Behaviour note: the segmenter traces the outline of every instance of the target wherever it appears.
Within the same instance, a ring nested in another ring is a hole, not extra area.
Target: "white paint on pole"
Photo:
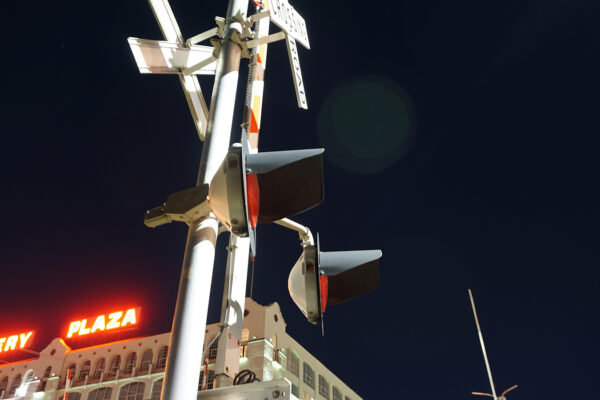
[[[299,108],[308,109],[307,101],[303,81],[299,59],[298,50],[294,38],[288,35],[286,39],[287,46],[293,78],[295,86],[296,93],[298,105]]]
[[[213,213],[208,213],[197,220],[190,223],[169,347],[169,351],[161,396],[161,400],[196,400],[198,396],[198,382],[201,369],[207,313],[208,309],[216,243],[219,222]],[[194,119],[201,115],[203,120],[199,134],[203,140],[206,131],[206,139],[203,145],[197,184],[209,183],[222,161],[229,147],[232,119],[235,102],[241,47],[231,39],[231,29],[241,30],[239,22],[234,22],[234,16],[247,14],[247,0],[229,0],[225,33],[216,69],[211,108],[209,115],[196,75],[179,74],[180,79]],[[184,43],[167,0],[149,0],[167,41]]]
[[[285,0],[269,0],[270,19],[274,23],[305,47],[310,50],[310,47],[306,25],[304,18]]]
[[[161,400],[193,400],[197,398],[198,384],[202,361],[204,338],[214,260],[216,240],[218,233],[218,221],[214,215],[209,215],[205,219],[191,223],[189,229],[172,329],[163,388],[161,396]]]
[[[171,74],[181,73],[185,70],[194,69],[192,74],[209,75],[214,75],[216,68],[216,58],[213,57],[214,48],[210,46],[195,45],[188,47],[175,42],[161,41],[142,39],[130,37],[128,41],[140,73]]]

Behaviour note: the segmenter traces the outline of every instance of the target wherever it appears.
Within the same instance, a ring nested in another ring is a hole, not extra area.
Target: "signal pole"
[[[198,379],[201,370],[206,322],[219,222],[214,214],[209,211],[190,223],[188,233],[170,341],[169,352],[161,397],[162,400],[196,400],[198,391]],[[241,47],[233,39],[242,33],[242,26],[234,17],[247,13],[247,0],[230,0],[227,12],[224,36],[217,64],[205,140],[203,147],[197,182],[198,185],[209,184],[228,151],[237,87],[241,54]]]
[[[127,38],[140,73],[175,74],[179,76],[200,139],[204,141],[196,186],[170,195],[163,205],[145,212],[144,223],[152,228],[174,221],[186,222],[189,227],[161,397],[162,400],[195,400],[204,352],[204,341],[216,244],[220,224],[231,232],[225,289],[222,304],[221,330],[218,344],[215,387],[228,386],[239,369],[239,342],[241,338],[249,250],[256,254],[256,228],[258,223],[274,222],[300,232],[303,252],[290,273],[288,285],[292,298],[311,323],[320,323],[327,304],[338,304],[374,289],[379,280],[378,269],[379,250],[362,251],[322,252],[308,229],[286,218],[321,204],[323,197],[323,149],[311,149],[258,153],[258,144],[267,44],[286,38],[298,105],[306,110],[307,105],[295,41],[310,49],[304,18],[285,0],[272,0],[273,6],[269,7],[256,0],[257,12],[247,19],[247,0],[229,0],[226,18],[214,18],[218,26],[184,41],[167,0],[148,0],[167,41]],[[252,50],[241,144],[229,148],[241,57],[249,57],[248,49]],[[214,74],[215,78],[209,112],[195,74]],[[196,44],[218,35],[223,40],[211,40],[212,47]],[[268,35],[270,21],[282,31]],[[289,391],[289,381],[280,383],[284,391]],[[316,268],[305,268],[308,257]],[[253,391],[244,388],[220,393]],[[251,26],[258,22],[253,36]]]
[[[221,317],[221,334],[218,339],[214,388],[229,386],[239,371],[239,347],[243,324],[250,242],[249,238],[240,237],[230,233],[225,283],[222,302]],[[264,43],[252,49],[251,59],[249,64],[245,106],[242,128],[242,134],[246,136],[252,153],[258,152],[258,139],[260,126],[264,77],[268,44]],[[268,36],[270,23],[268,18],[263,18],[256,22],[252,38],[257,39]],[[264,7],[261,5],[256,7],[256,13],[264,11]]]

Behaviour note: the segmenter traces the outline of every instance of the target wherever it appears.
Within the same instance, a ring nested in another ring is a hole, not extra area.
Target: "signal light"
[[[242,143],[233,145],[229,150],[223,162],[209,185],[208,194],[208,202],[212,210],[229,231],[239,236],[250,237],[252,255],[256,255],[256,246],[255,231],[257,224],[271,222],[297,214],[320,204],[324,198],[322,163],[324,149],[315,149],[269,152],[250,154],[245,134],[242,134]]]
[[[309,245],[305,247],[302,254],[292,269],[288,279],[288,288],[292,299],[311,324],[321,324],[327,306],[339,304],[367,293],[375,289],[379,281],[379,259],[382,255],[381,250],[321,252],[318,237],[316,245]]]

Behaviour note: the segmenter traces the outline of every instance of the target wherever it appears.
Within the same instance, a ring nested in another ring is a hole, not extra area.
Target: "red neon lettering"
[[[94,319],[94,323],[90,326],[87,322],[93,320],[90,318],[82,319],[71,322],[67,331],[67,338],[70,338],[74,336],[81,336],[95,333],[95,332],[115,329],[129,325],[137,325],[137,308],[131,308],[124,311],[116,311],[107,315],[99,315]],[[22,343],[24,343],[28,340],[29,336],[23,335]]]
[[[122,311],[114,312],[114,313],[109,314],[109,318],[110,320],[108,324],[106,325],[106,329],[114,329],[119,327],[120,326],[120,322],[119,321],[123,314],[124,313]]]
[[[91,330],[91,333],[93,333],[97,330],[105,331],[105,319],[104,315],[99,315],[101,316],[98,316]]]
[[[12,335],[7,338],[6,343],[4,350],[5,352],[9,350],[15,350],[17,343],[18,339],[18,335]]]
[[[133,308],[126,311],[125,315],[121,324],[122,327],[128,324],[136,325],[136,321],[135,308]]]
[[[80,321],[74,321],[72,322],[71,322],[68,330],[67,337],[68,338],[72,337],[74,333],[78,332],[80,327],[81,323]]]
[[[26,334],[23,334],[23,333],[19,335],[20,337],[20,347],[21,349],[24,348],[27,342],[31,337],[33,333],[33,331],[31,331]]]

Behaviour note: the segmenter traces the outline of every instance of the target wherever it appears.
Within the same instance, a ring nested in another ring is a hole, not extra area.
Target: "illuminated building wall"
[[[54,339],[41,353],[39,357],[8,364],[0,365],[0,399],[63,400],[68,374],[71,369],[71,383],[68,396],[68,400],[154,400],[159,399],[168,348],[170,332],[158,335],[130,339],[74,350],[70,349],[61,338]],[[250,299],[246,299],[246,314],[240,350],[240,370],[250,369],[263,381],[285,378],[292,382],[292,394],[299,399],[357,400],[362,399],[286,333],[286,325],[277,302],[264,307]],[[211,388],[213,380],[217,346],[216,341],[206,353],[209,359],[207,379]],[[206,325],[205,346],[209,344],[219,330],[218,324]],[[201,386],[204,370],[199,380]]]

